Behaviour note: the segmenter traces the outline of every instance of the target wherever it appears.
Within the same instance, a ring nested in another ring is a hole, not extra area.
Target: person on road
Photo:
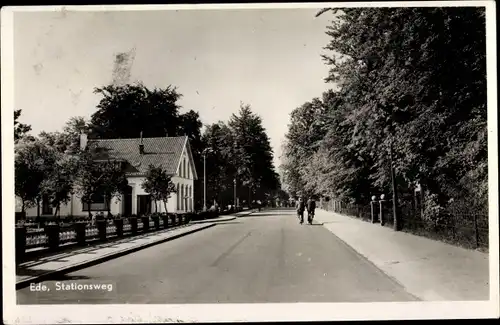
[[[299,197],[299,199],[296,204],[297,214],[301,225],[302,223],[303,225],[304,219],[305,203],[302,197]]]
[[[315,198],[309,198],[309,199],[307,202],[308,220],[308,221],[311,225],[314,217],[316,207],[316,203],[314,199]]]

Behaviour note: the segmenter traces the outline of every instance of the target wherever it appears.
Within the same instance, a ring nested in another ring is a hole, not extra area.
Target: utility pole
[[[205,150],[203,154],[204,162],[204,195],[204,211],[208,210],[207,209],[206,202],[206,190],[207,186],[206,177],[206,152]]]

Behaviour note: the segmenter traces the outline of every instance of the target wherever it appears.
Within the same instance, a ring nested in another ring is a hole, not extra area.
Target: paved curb
[[[190,224],[194,224],[211,223],[216,223],[228,221],[233,220],[237,218],[236,216],[232,216],[234,217],[225,218],[207,219],[205,220],[191,221]]]
[[[234,220],[240,217],[247,216],[257,211],[246,211],[238,215],[235,214],[226,216],[219,216],[218,218],[199,220],[195,221],[191,221],[190,224],[194,224],[211,223],[213,222],[216,223]]]
[[[236,218],[247,216],[252,214],[256,212],[259,212],[257,211],[252,210],[250,211],[245,211],[245,212],[238,215],[234,215],[235,219]]]
[[[134,247],[105,255],[94,260],[86,261],[73,265],[52,271],[33,277],[16,282],[16,290],[28,287],[31,283],[35,283],[47,280],[55,276],[76,271],[85,268],[99,264],[128,254],[172,240],[215,226],[215,223],[211,223],[198,228],[153,242]]]

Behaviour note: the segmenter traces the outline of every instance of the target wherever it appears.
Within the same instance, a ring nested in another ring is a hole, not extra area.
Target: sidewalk
[[[51,277],[62,274],[71,272],[116,258],[149,247],[211,227],[217,223],[194,224],[188,224],[175,228],[128,238],[118,241],[106,243],[46,257],[35,261],[30,261],[20,264],[16,270],[16,290],[30,285],[30,283],[40,282]]]
[[[488,254],[472,250],[468,250],[423,237],[413,235],[403,232],[396,232],[391,229],[339,214],[318,209],[316,213],[315,220],[320,223],[348,245],[406,288],[409,292],[425,301],[456,301],[489,300],[489,258]]]

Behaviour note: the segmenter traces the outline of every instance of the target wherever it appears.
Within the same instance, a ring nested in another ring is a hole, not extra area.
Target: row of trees
[[[40,215],[40,204],[42,200],[47,200],[54,209],[54,215],[58,215],[61,204],[67,203],[70,199],[72,194],[78,194],[82,201],[90,205],[97,194],[101,194],[108,198],[118,197],[124,191],[127,182],[122,165],[112,161],[96,162],[92,151],[79,149],[79,129],[85,122],[80,118],[73,118],[67,124],[63,132],[56,132],[52,133],[42,132],[38,137],[28,136],[29,127],[18,133],[15,148],[15,194],[21,201],[21,209],[23,213],[27,207],[38,206],[37,214]],[[20,115],[16,113],[15,124]]]
[[[234,179],[238,179],[238,190],[250,194],[249,200],[267,198],[278,193],[279,180],[273,166],[273,154],[260,118],[252,113],[249,106],[242,106],[238,116],[233,114],[227,127],[223,122],[208,126],[202,138],[202,125],[198,113],[192,110],[183,114],[179,113],[180,107],[177,103],[181,96],[174,87],[151,90],[140,84],[119,86],[113,85],[94,89],[102,97],[90,121],[80,117],[71,118],[61,132],[41,132],[38,137],[29,136],[30,126],[20,123],[21,110],[15,112],[14,121],[16,148],[16,194],[22,201],[22,210],[31,205],[39,206],[43,196],[49,200],[57,213],[61,204],[68,201],[71,193],[77,192],[85,202],[91,202],[96,193],[104,194],[109,198],[119,198],[127,185],[122,165],[111,161],[97,164],[92,158],[93,152],[81,151],[79,141],[81,132],[87,133],[89,139],[137,138],[142,133],[144,137],[189,136],[195,164],[199,176],[203,169],[203,152],[207,153],[208,170],[207,185],[211,198],[223,201],[228,198],[228,189]],[[156,201],[166,202],[174,190],[169,176],[151,166],[146,188]],[[195,200],[197,208],[201,208],[204,181],[201,176],[195,184]]]
[[[207,171],[207,199],[215,200],[221,204],[234,204],[234,190],[239,198],[250,203],[257,200],[266,201],[277,199],[287,199],[286,194],[281,188],[279,176],[276,172],[273,163],[273,152],[265,129],[259,116],[252,112],[251,107],[242,103],[239,112],[232,115],[227,123],[220,122],[207,126],[202,138],[205,149]]]
[[[360,204],[368,204],[372,195],[391,194],[393,188],[403,196],[411,192],[419,183],[425,193],[425,215],[430,218],[438,218],[452,200],[467,201],[468,207],[487,208],[488,175],[487,170],[486,46],[485,29],[485,13],[483,8],[444,8],[358,8],[333,10],[333,20],[327,31],[330,41],[325,48],[334,53],[322,56],[331,70],[326,81],[335,83],[337,87],[293,110],[284,148],[285,156],[282,167],[287,187],[292,194],[307,192]]]

